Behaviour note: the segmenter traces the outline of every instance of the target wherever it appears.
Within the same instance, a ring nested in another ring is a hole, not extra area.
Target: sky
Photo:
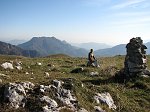
[[[110,45],[114,45],[128,43],[132,37],[140,37],[146,41],[150,41],[150,0],[0,0],[0,41],[17,39],[22,40],[28,40],[34,37],[39,37],[44,36],[51,37],[53,36],[60,40],[64,40],[70,43],[83,43],[90,42],[105,43]]]

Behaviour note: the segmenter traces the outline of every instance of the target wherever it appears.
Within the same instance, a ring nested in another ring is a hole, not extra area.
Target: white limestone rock
[[[26,93],[28,90],[33,88],[34,86],[34,84],[30,82],[24,82],[20,83],[9,83],[9,84],[5,86],[4,95],[4,99],[9,101],[11,107],[16,109],[20,107],[20,106],[24,107],[26,102],[27,93]]]
[[[106,93],[100,93],[102,94],[98,93],[94,96],[94,98],[98,104],[101,102],[102,102],[106,103],[109,107],[111,109],[116,109],[117,108],[116,105],[115,105],[113,100],[111,96],[108,92],[104,92]]]
[[[100,74],[97,72],[92,72],[91,71],[90,76],[98,76]]]
[[[7,62],[4,63],[0,66],[3,67],[5,69],[14,69],[13,65],[11,63]]]

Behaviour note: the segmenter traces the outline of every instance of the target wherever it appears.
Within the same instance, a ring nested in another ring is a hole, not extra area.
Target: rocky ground
[[[150,112],[150,77],[142,75],[141,77],[136,77],[132,79],[125,80],[123,75],[121,74],[124,66],[124,56],[107,57],[103,58],[97,58],[100,65],[100,68],[86,67],[87,59],[85,58],[73,58],[68,56],[62,55],[55,55],[43,58],[30,58],[11,56],[5,56],[1,55],[0,58],[0,109],[1,112]],[[150,67],[150,62],[148,62],[148,70]],[[150,57],[147,58],[150,59]]]

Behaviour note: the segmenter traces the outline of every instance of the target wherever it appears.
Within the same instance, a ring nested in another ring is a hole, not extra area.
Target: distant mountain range
[[[109,56],[122,55],[126,55],[126,44],[121,44],[117,45],[111,48],[102,49],[98,50],[95,51],[95,55],[98,56]],[[150,42],[144,44],[146,45],[148,49],[146,50],[147,54],[150,54]]]
[[[23,40],[13,39],[15,40],[6,41],[4,42],[9,43],[13,45],[18,45],[23,43],[27,41],[28,40]]]
[[[109,48],[113,47],[104,43],[100,43],[90,42],[88,43],[72,43],[70,44],[79,48],[83,48],[87,50],[93,49],[96,50],[108,48]]]
[[[79,57],[87,57],[89,50],[88,50],[81,48],[73,46],[65,41],[63,41],[59,40],[54,37],[33,37],[32,39],[22,44],[20,44],[17,46],[2,42],[0,42],[0,54],[13,55],[19,55],[31,57],[47,56],[57,54],[65,54],[70,56]],[[93,48],[94,50],[94,54],[97,56],[110,56],[121,55],[125,55],[126,53],[126,47],[125,49],[126,44],[120,44],[110,48],[101,49],[102,47],[98,50],[95,50],[93,44],[96,44],[94,43],[86,43],[80,45],[85,45],[86,48],[89,49]],[[148,47],[147,51],[147,54],[150,54],[150,42],[144,44]],[[91,47],[91,48],[89,47],[90,45]]]
[[[86,56],[88,52],[87,50],[81,48],[77,48],[64,41],[61,41],[57,39],[54,37],[33,37],[32,39],[27,42],[23,43],[24,44],[20,44],[17,46],[23,48],[21,49],[31,50],[35,50],[40,53],[41,56],[46,56],[54,54],[66,54],[70,56]]]
[[[95,55],[98,56],[110,56],[121,55],[125,55],[126,53],[126,47],[125,49],[126,45],[127,44],[119,44],[121,45],[117,45],[111,48],[102,49],[98,50],[95,51]]]
[[[7,55],[16,55],[30,57],[36,57],[40,56],[38,52],[34,50],[27,50],[21,49],[21,48],[14,45],[13,45],[3,42],[0,41],[0,54]]]

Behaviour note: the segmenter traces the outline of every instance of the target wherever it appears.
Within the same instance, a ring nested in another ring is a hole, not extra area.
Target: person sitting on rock
[[[98,67],[99,65],[98,66],[97,61],[94,55],[93,49],[91,49],[88,55],[88,61],[87,66],[89,66]]]

